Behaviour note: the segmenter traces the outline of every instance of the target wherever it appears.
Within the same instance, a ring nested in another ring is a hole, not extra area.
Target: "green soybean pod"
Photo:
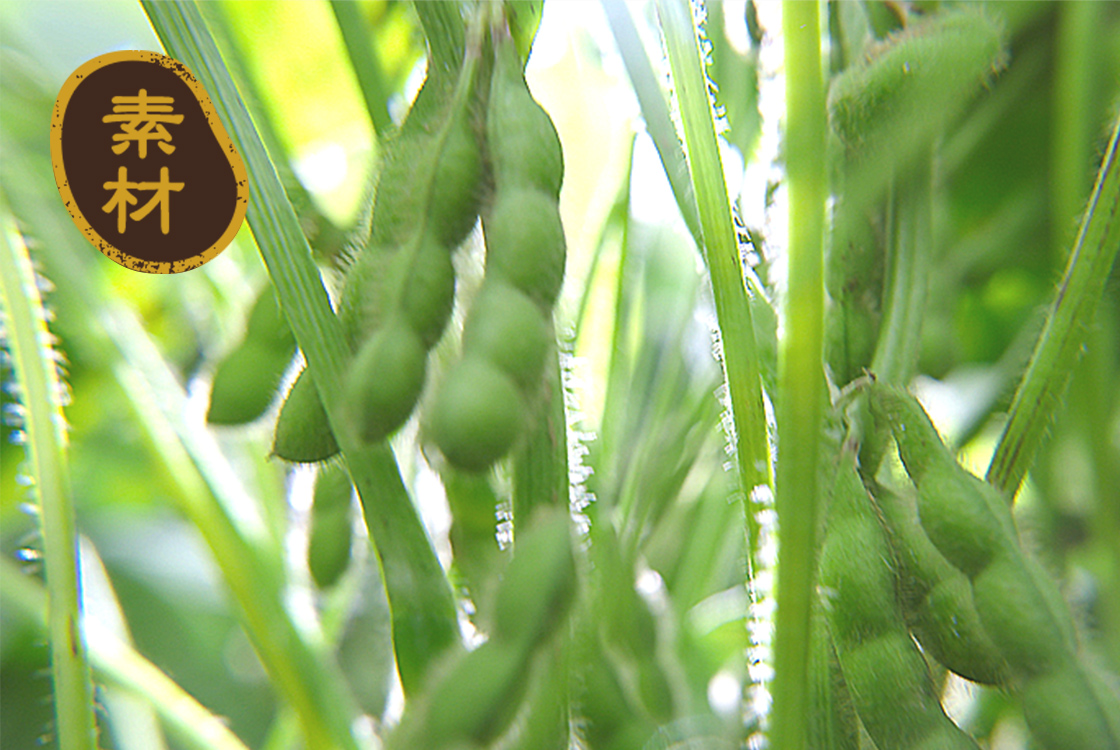
[[[501,189],[503,183],[534,188],[557,200],[564,174],[562,147],[552,120],[531,95],[524,78],[521,62],[512,39],[505,36],[495,42],[494,64],[487,108],[487,139],[496,181]]]
[[[345,571],[350,563],[354,520],[352,484],[345,466],[339,463],[328,463],[321,468],[316,478],[310,515],[308,551],[308,565],[313,581],[321,590],[333,586]]]
[[[487,274],[496,273],[548,309],[555,302],[563,277],[566,251],[558,207],[558,198],[563,176],[562,149],[551,119],[529,93],[513,42],[507,35],[495,41],[495,59],[487,108],[486,137],[494,173],[495,191],[493,203],[483,218],[487,247]]]
[[[316,463],[336,455],[340,450],[321,402],[314,382],[304,369],[296,379],[280,410],[275,431],[272,453],[285,461],[297,463]]]
[[[483,191],[484,169],[478,134],[474,132],[471,120],[471,107],[462,105],[452,114],[450,123],[444,134],[431,184],[426,214],[426,225],[444,248],[453,249],[464,241],[477,222]]]
[[[937,696],[926,663],[910,636],[897,601],[891,551],[868,494],[855,468],[854,458],[846,449],[841,455],[820,563],[820,581],[824,598],[823,606],[833,637],[843,677],[862,722],[880,750],[906,750],[930,746],[976,750],[977,744],[945,715]]]
[[[1009,510],[996,491],[958,466],[939,439],[928,417],[914,398],[896,389],[873,385],[870,404],[877,418],[890,426],[907,470],[919,489],[919,513],[923,527],[947,559],[971,577],[975,605],[982,624],[1016,676],[1025,719],[1036,739],[1052,750],[1120,749],[1120,699],[1113,693],[1101,689],[1093,674],[1079,659],[1072,617],[1051,578],[1021,550]],[[951,539],[938,539],[950,526],[944,516],[955,511],[978,524],[985,524],[993,539],[992,548],[979,555],[968,545],[955,545]],[[1062,701],[1045,699],[1052,688],[1062,690]]]
[[[408,277],[404,282],[400,302],[402,315],[419,337],[425,349],[430,350],[441,337],[450,317],[454,303],[455,289],[455,275],[450,252],[447,247],[441,246],[433,235],[425,233],[415,251],[410,263]]]
[[[444,456],[456,467],[468,471],[482,471],[507,454],[523,431],[528,417],[528,408],[520,391],[512,379],[493,363],[479,356],[466,356],[453,366],[438,391],[432,409],[429,431]]]
[[[410,415],[423,387],[426,372],[427,352],[419,335],[401,318],[394,317],[362,344],[344,375],[343,395],[348,423],[363,441],[372,443],[383,440],[399,428]]]
[[[998,555],[1008,553],[1016,546],[1014,529],[1003,502],[994,489],[960,467],[942,441],[923,409],[913,397],[900,389],[875,382],[869,389],[872,414],[877,423],[888,425],[893,434],[905,469],[918,488],[918,508],[922,526],[932,542],[950,562],[971,578],[990,564]]]
[[[259,294],[250,312],[246,325],[246,340],[255,342],[268,348],[283,351],[290,349],[294,355],[295,340],[281,309],[274,290],[271,285],[267,285]]]
[[[276,392],[284,373],[291,361],[295,349],[278,351],[252,341],[246,341],[227,356],[215,371],[207,414],[207,420],[210,424],[223,425],[236,425],[249,423],[260,417],[274,400]]]
[[[566,259],[566,248],[563,228],[555,198],[539,190],[503,190],[500,182],[493,204],[484,217],[483,224],[487,250],[486,271],[508,282],[528,295],[545,309],[550,309],[557,299],[563,279]]]
[[[1006,61],[1006,36],[1000,23],[982,10],[964,9],[932,14],[870,49],[870,53],[833,80],[829,94],[830,122],[844,147],[845,195],[856,216],[882,193],[891,177],[936,140],[949,127],[983,85]]]
[[[238,347],[231,351],[215,370],[206,420],[212,424],[229,425],[246,424],[262,416],[274,399],[276,391],[295,352],[296,344],[271,287],[266,286],[257,297],[249,314],[244,338]]]
[[[370,244],[365,247],[349,266],[338,302],[337,313],[350,346],[354,350],[383,324],[390,306],[391,289],[398,284],[403,271],[393,248]]]
[[[543,508],[535,514],[526,531],[515,539],[514,556],[496,595],[493,638],[500,641],[519,642],[536,645],[548,638],[565,620],[565,615],[575,596],[576,572],[567,507],[562,508]]]
[[[475,353],[491,362],[508,375],[524,393],[531,393],[539,388],[544,364],[553,335],[552,327],[548,316],[525,294],[504,281],[487,279],[483,284],[472,303],[463,331],[463,354]]]
[[[464,655],[432,684],[410,717],[407,712],[397,732],[390,736],[387,746],[399,750],[440,750],[458,747],[468,743],[488,744],[499,737],[507,730],[521,705],[528,680],[533,652],[523,643],[513,643],[491,640]]]
[[[898,563],[900,599],[908,625],[927,653],[956,674],[981,684],[1004,685],[1011,679],[1009,667],[983,627],[973,601],[971,584],[965,575],[942,556],[923,531],[918,518],[916,501],[911,495],[877,484],[871,492],[880,512]]]
[[[829,748],[833,750],[860,750],[859,718],[844,680],[832,636],[828,628],[822,605],[822,600],[819,596],[814,603],[811,626],[812,630],[809,669],[810,690],[808,724],[808,746],[814,748]]]

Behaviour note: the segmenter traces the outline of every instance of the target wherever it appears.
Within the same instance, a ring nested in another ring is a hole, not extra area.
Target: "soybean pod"
[[[428,352],[440,337],[452,310],[455,286],[450,254],[476,224],[482,174],[481,150],[473,129],[471,114],[480,51],[477,45],[469,45],[445,124],[428,146],[433,149],[430,167],[423,161],[405,165],[410,170],[420,166],[420,184],[394,183],[388,186],[413,197],[401,197],[401,203],[417,211],[418,217],[389,212],[388,221],[377,222],[371,239],[375,247],[397,247],[385,285],[384,325],[362,341],[348,370],[343,386],[352,428],[363,442],[376,442],[387,438],[407,420],[420,396],[425,378]],[[395,244],[400,234],[412,232],[399,246]]]
[[[304,368],[297,377],[286,397],[280,411],[275,429],[272,453],[283,460],[295,463],[317,463],[335,455],[340,451],[315,385]]]
[[[534,647],[546,640],[564,620],[575,594],[576,574],[569,519],[567,509],[542,508],[534,517],[526,532],[516,542],[515,553],[496,596],[493,639],[511,642],[525,642]]]
[[[462,359],[450,369],[435,399],[430,422],[432,437],[450,463],[464,470],[481,471],[506,454],[523,434],[540,391],[544,364],[553,340],[551,313],[562,283],[566,252],[557,199],[564,171],[560,142],[549,116],[532,97],[526,85],[517,51],[503,25],[495,29],[494,62],[486,118],[486,140],[494,182],[494,198],[482,217],[487,252],[485,278],[464,323]]]
[[[1009,667],[982,626],[972,598],[971,584],[965,575],[944,558],[926,535],[919,522],[916,501],[912,495],[876,483],[871,491],[888,534],[898,565],[900,602],[908,625],[925,650],[943,665],[960,676],[982,684],[999,685],[1007,683],[1010,677]]]
[[[879,750],[933,748],[978,750],[976,743],[944,714],[924,659],[911,638],[897,601],[892,552],[849,450],[841,453],[828,520],[828,530],[820,561],[820,580],[824,609],[845,682],[861,720]]]
[[[310,517],[308,548],[308,568],[317,587],[324,590],[334,585],[350,564],[354,518],[352,483],[347,469],[340,463],[328,463],[321,468],[316,478]]]
[[[258,295],[250,312],[243,341],[224,358],[215,371],[206,420],[211,424],[228,425],[244,424],[260,418],[272,402],[283,375],[291,362],[296,349],[295,340],[284,318],[271,285],[267,285]]]
[[[450,253],[463,242],[477,222],[483,182],[482,154],[476,127],[475,92],[483,71],[479,64],[481,30],[464,52],[458,71],[446,67],[446,60],[430,66],[429,75],[399,133],[387,140],[374,206],[370,238],[350,267],[339,299],[338,313],[353,353],[342,383],[348,426],[362,443],[380,442],[401,427],[411,414],[424,386],[428,353],[443,333],[453,306],[456,283]],[[335,443],[316,392],[281,410],[274,453],[290,460],[322,460],[325,447]]]
[[[870,390],[870,405],[877,422],[890,428],[907,472],[918,489],[918,514],[923,527],[936,548],[971,580],[973,598],[981,623],[1011,669],[1029,729],[1042,747],[1058,750],[1115,750],[1120,747],[1120,700],[1080,658],[1072,617],[1054,582],[1022,549],[1007,505],[995,489],[963,469],[941,441],[934,426],[917,400],[902,390],[875,383]]]
[[[551,653],[552,635],[564,626],[576,595],[576,571],[567,509],[544,508],[537,514],[523,536],[518,537],[516,552],[497,590],[491,639],[467,654],[458,654],[432,680],[417,703],[409,705],[398,729],[391,735],[386,747],[399,750],[457,748],[463,743],[490,744],[506,733],[520,709],[540,654]]]

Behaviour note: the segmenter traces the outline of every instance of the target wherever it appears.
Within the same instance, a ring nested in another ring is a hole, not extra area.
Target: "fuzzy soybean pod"
[[[321,468],[316,478],[309,524],[308,565],[312,578],[318,588],[327,589],[334,585],[350,564],[354,521],[351,479],[344,465],[340,463],[328,463]]]
[[[898,565],[900,599],[908,625],[927,653],[956,674],[979,683],[993,685],[1006,684],[1011,676],[1009,667],[981,624],[973,599],[971,583],[964,574],[944,558],[926,535],[919,521],[916,501],[913,496],[876,483],[872,493],[889,537]]]
[[[902,170],[923,152],[958,118],[964,107],[1006,60],[1006,34],[997,19],[982,11],[970,8],[931,14],[879,44],[869,47],[869,54],[833,80],[829,94],[830,123],[843,148],[836,152],[844,155],[844,211],[857,218],[886,189],[889,176]]]
[[[339,316],[354,355],[342,385],[348,425],[363,442],[382,441],[403,424],[413,410],[423,386],[428,352],[442,335],[454,304],[455,280],[450,253],[461,244],[477,222],[483,179],[482,149],[474,125],[474,93],[478,69],[476,52],[467,54],[456,81],[449,80],[449,72],[440,68],[428,76],[400,132],[386,141],[368,243],[350,267],[338,306]],[[310,382],[296,393],[300,398],[282,410],[278,421],[275,454],[290,460],[320,460],[325,446],[337,444],[317,394]]]
[[[391,734],[385,746],[390,750],[454,750],[465,747],[484,746],[501,736],[509,728],[523,701],[534,651],[525,644],[492,640],[461,656],[441,674],[437,675],[422,697],[407,711],[396,731]]]
[[[317,463],[335,455],[340,451],[315,385],[305,368],[299,375],[289,391],[281,408],[274,435],[272,454],[286,461],[297,463]]]
[[[552,337],[551,313],[562,283],[566,252],[557,199],[564,170],[559,140],[550,118],[529,93],[512,40],[507,36],[495,41],[495,59],[487,111],[486,138],[494,180],[494,199],[482,218],[487,252],[485,278],[464,323],[462,359],[448,373],[433,406],[430,428],[433,439],[451,464],[469,471],[482,471],[507,453],[524,431],[540,389],[541,375]]]
[[[215,372],[206,421],[212,424],[229,425],[244,424],[255,420],[263,414],[274,399],[276,390],[295,352],[296,346],[294,338],[281,311],[272,287],[267,285],[258,296],[249,315],[244,340],[219,365]]]
[[[565,615],[574,598],[576,585],[576,573],[567,508],[543,508],[535,516],[528,530],[516,540],[514,557],[496,594],[493,638],[498,641],[536,645],[544,641],[565,619]]]
[[[853,456],[845,450],[841,455],[828,520],[827,534],[820,561],[820,578],[825,614],[832,634],[843,677],[860,718],[879,750],[944,749],[977,750],[978,745],[946,716],[940,704],[925,661],[910,636],[897,601],[891,549],[867,493],[856,470]]]
[[[996,490],[960,467],[943,443],[918,401],[904,391],[877,383],[870,390],[872,412],[878,423],[890,426],[907,472],[918,488],[918,511],[923,528],[940,552],[971,579],[974,601],[981,623],[1012,670],[1028,726],[1040,746],[1054,750],[1117,750],[1120,746],[1120,699],[1080,660],[1072,617],[1052,579],[1022,551],[1007,504]]]
[[[377,281],[378,290],[384,297],[385,323],[361,343],[345,377],[344,394],[349,422],[364,442],[380,442],[398,429],[410,416],[424,386],[428,353],[444,330],[452,308],[455,284],[450,254],[476,223],[482,173],[480,146],[474,136],[469,117],[469,100],[456,96],[448,124],[431,145],[436,151],[435,167],[427,174],[421,173],[420,185],[410,186],[426,198],[421,204],[422,214],[414,219],[419,226],[392,259],[392,273],[386,282]],[[409,189],[394,184],[393,189]]]

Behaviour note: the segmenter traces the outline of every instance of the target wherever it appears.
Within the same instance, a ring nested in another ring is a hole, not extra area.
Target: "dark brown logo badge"
[[[248,187],[245,169],[206,92],[182,62],[150,51],[121,51],[100,56],[82,65],[67,79],[56,100],[51,127],[51,152],[57,186],[70,215],[89,240],[110,259],[130,269],[150,273],[177,273],[199,267],[220,253],[235,237],[246,214]]]

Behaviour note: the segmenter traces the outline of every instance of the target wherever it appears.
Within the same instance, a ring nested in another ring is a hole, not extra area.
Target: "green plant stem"
[[[353,68],[369,115],[378,136],[384,135],[393,126],[386,105],[389,95],[379,60],[370,43],[368,25],[362,16],[362,7],[353,1],[331,0],[330,4]]]
[[[703,238],[702,247],[710,275],[722,346],[722,357],[735,429],[735,445],[740,483],[745,503],[750,570],[756,570],[755,553],[758,547],[760,501],[756,488],[771,487],[770,461],[758,355],[753,325],[730,208],[699,45],[688,0],[657,0],[656,4],[669,57],[684,134],[693,189],[696,196]]]
[[[985,477],[1009,499],[1014,498],[1042,440],[1051,417],[1058,407],[1074,365],[1084,345],[1120,244],[1120,169],[1116,165],[1120,143],[1120,121],[1118,117],[1092,193],[1051,312],[1011,405],[1008,419]]]
[[[1075,2],[1058,5],[1057,51],[1054,58],[1053,114],[1050,203],[1053,251],[1057,260],[1073,238],[1073,221],[1090,188],[1092,151],[1100,109],[1093,98],[1099,88],[1096,61],[1101,59],[1102,31],[1109,27],[1104,17],[1108,5],[1097,3]]]
[[[65,426],[59,398],[62,387],[34,271],[25,245],[8,215],[6,200],[0,195],[0,294],[6,314],[6,328],[15,374],[21,387],[28,451],[39,504],[44,566],[48,589],[48,620],[55,713],[55,728],[60,748],[67,750],[94,750],[98,744],[93,709],[91,673],[81,626],[80,589],[75,515],[69,489]]]
[[[778,522],[777,604],[774,643],[770,746],[775,750],[800,750],[805,747],[810,688],[808,671],[815,562],[820,441],[826,396],[823,365],[824,295],[823,274],[823,240],[826,194],[826,109],[823,83],[818,3],[786,0],[782,6],[786,80],[786,137],[784,147],[789,197],[788,281],[785,304],[785,335],[779,346],[778,454],[776,506]]]
[[[448,648],[458,643],[458,626],[450,587],[401,478],[388,443],[362,446],[344,428],[344,407],[335,396],[350,352],[303,234],[264,148],[239,100],[232,82],[195,3],[143,3],[166,49],[189,65],[213,97],[214,105],[244,160],[250,177],[250,201],[247,217],[289,323],[305,357],[363,503],[365,519],[380,562],[393,618],[393,631],[398,663],[407,690],[415,687],[419,675]],[[337,680],[316,684],[287,685],[301,700],[293,700],[312,746],[353,748],[355,742],[349,731],[349,696],[339,695]],[[313,675],[327,668],[320,662],[307,665]]]
[[[211,713],[152,663],[98,622],[83,617],[82,626],[87,638],[90,662],[101,680],[115,685],[146,701],[186,747],[196,750],[246,750],[246,746],[228,728],[221,719]],[[4,603],[28,618],[39,628],[47,629],[47,595],[42,586],[16,569],[13,563],[3,557],[0,561],[0,594]]]

